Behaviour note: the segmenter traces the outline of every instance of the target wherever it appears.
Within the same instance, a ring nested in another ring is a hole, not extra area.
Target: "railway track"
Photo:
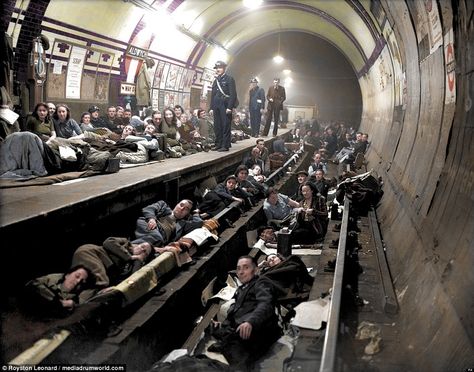
[[[172,253],[164,253],[109,292],[89,304],[84,312],[64,325],[59,324],[34,345],[12,359],[9,364],[19,365],[32,364],[126,364],[129,371],[141,371],[149,369],[154,363],[173,349],[184,348],[190,351],[195,348],[202,332],[218,310],[218,306],[214,305],[207,309],[201,305],[201,292],[214,277],[222,278],[233,268],[238,256],[250,253],[258,256],[259,251],[252,249],[246,233],[262,225],[264,218],[262,201],[241,216],[234,203],[215,217],[220,223],[219,242],[199,248],[192,265],[178,269]],[[338,249],[323,249],[321,256],[302,256],[303,261],[316,272],[316,279],[310,294],[309,301],[325,296],[331,299],[327,326],[320,330],[301,330],[296,342],[293,357],[287,364],[304,371],[309,370],[332,371],[336,370],[341,301],[343,289],[349,204],[347,199],[344,204],[340,233],[329,232],[336,221],[331,221],[323,246],[329,246],[331,240],[339,239]],[[289,168],[298,169],[305,161],[305,155],[299,159],[293,158],[270,176],[269,183],[276,186],[285,193],[290,176]],[[337,262],[333,271],[324,269],[327,261]],[[201,321],[196,325],[195,320],[202,317]]]

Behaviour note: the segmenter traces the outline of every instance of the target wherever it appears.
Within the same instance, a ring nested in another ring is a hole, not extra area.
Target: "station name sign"
[[[148,51],[134,46],[129,46],[128,50],[127,51],[127,55],[139,58],[146,59],[148,55]]]
[[[123,95],[130,95],[134,96],[135,94],[136,87],[134,83],[121,82],[120,87],[120,94]]]

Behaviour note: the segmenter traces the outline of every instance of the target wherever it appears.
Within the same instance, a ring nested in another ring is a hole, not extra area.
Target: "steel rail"
[[[337,344],[339,329],[341,300],[343,285],[344,266],[346,253],[346,249],[347,233],[349,217],[349,205],[350,203],[346,195],[344,202],[344,208],[341,227],[335,270],[333,282],[331,299],[323,349],[319,372],[331,372],[335,371]]]

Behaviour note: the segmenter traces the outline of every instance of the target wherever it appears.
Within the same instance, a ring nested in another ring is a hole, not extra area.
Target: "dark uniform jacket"
[[[237,98],[235,82],[234,78],[225,73],[222,75],[217,77],[214,81],[212,86],[212,90],[211,109],[217,108],[220,101],[223,100],[225,103],[226,109],[233,109],[238,105]],[[219,81],[220,86],[224,94],[220,90],[216,82]]]
[[[265,108],[265,93],[263,89],[257,86],[255,88],[250,90],[249,93],[249,110],[260,110]]]

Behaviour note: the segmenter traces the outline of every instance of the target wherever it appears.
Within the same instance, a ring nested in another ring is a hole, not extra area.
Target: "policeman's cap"
[[[100,111],[100,108],[98,106],[94,105],[90,107],[88,111],[90,112],[88,113],[94,113],[92,112]]]
[[[222,67],[226,68],[225,67],[228,65],[223,61],[217,61],[214,66],[214,69]]]
[[[252,78],[250,81],[250,83],[257,83],[258,85],[258,80],[256,78]]]

